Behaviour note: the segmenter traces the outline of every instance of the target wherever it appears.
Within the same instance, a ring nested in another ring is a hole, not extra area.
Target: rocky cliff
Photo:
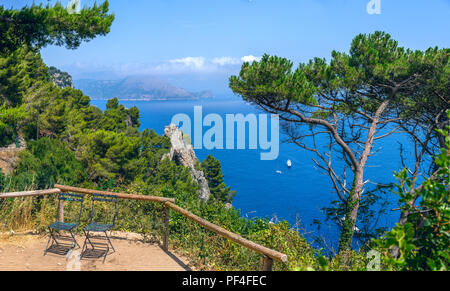
[[[63,72],[58,69],[54,67],[50,67],[49,70],[50,77],[53,83],[58,87],[62,89],[63,88],[69,87],[74,88],[74,84],[72,78],[67,72]]]
[[[25,140],[21,137],[19,137],[17,145],[15,142],[7,147],[0,148],[0,171],[1,171],[5,174],[11,174],[14,168],[14,165],[18,158],[19,152],[25,149],[26,149],[26,144]]]
[[[172,124],[165,127],[164,136],[170,137],[171,144],[171,148],[168,157],[177,164],[190,168],[191,175],[195,181],[200,185],[199,194],[199,199],[206,201],[210,198],[210,191],[207,180],[204,174],[204,172],[195,168],[195,165],[199,163],[198,159],[197,159],[191,142],[189,137],[183,134],[183,132],[178,129],[176,125]]]

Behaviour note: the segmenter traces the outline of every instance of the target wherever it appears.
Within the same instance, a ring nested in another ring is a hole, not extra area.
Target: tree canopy
[[[222,173],[220,161],[216,159],[213,156],[209,155],[201,162],[201,166],[203,170],[208,181],[208,183],[211,193],[216,200],[226,203],[231,203],[233,198],[236,193],[235,191],[231,191],[231,187],[227,187],[224,182],[224,176]]]
[[[59,2],[52,6],[50,4],[44,5],[37,5],[33,3],[31,6],[26,6],[20,9],[10,9],[0,6],[0,35],[2,36],[0,40],[0,53],[7,54],[12,52],[25,45],[32,48],[39,49],[47,45],[53,44],[60,46],[64,46],[69,49],[75,49],[84,41],[88,41],[99,35],[105,35],[109,33],[110,27],[114,19],[114,15],[108,13],[110,3],[106,0],[100,5],[95,4],[91,7],[84,8],[78,13],[71,13]]]
[[[314,152],[318,158],[313,162],[329,176],[335,191],[346,209],[346,213],[343,221],[339,250],[350,249],[359,206],[364,189],[368,187],[364,178],[364,169],[370,156],[376,152],[372,149],[378,140],[393,134],[411,121],[428,118],[429,123],[438,117],[439,124],[446,120],[445,115],[441,113],[450,107],[448,89],[441,80],[448,79],[449,65],[449,49],[431,48],[425,51],[413,51],[402,47],[385,32],[376,32],[372,34],[360,34],[353,39],[349,53],[333,51],[329,62],[322,58],[315,58],[293,69],[293,62],[277,56],[264,55],[260,61],[243,64],[239,75],[230,77],[230,88],[244,99],[271,113],[278,114],[285,123],[284,128],[290,137],[290,141],[302,148]],[[337,169],[332,161],[337,158],[342,159],[345,163],[345,168]],[[348,184],[347,179],[353,180]]]

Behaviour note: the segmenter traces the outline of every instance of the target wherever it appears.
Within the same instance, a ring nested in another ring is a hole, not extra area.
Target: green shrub
[[[401,210],[410,212],[407,223],[403,225],[398,224],[389,232],[383,237],[375,241],[376,246],[382,251],[384,257],[391,269],[412,270],[448,270],[450,265],[450,206],[449,202],[450,148],[450,137],[447,131],[439,131],[445,136],[446,148],[442,149],[435,159],[435,163],[439,170],[436,175],[425,180],[422,184],[423,187],[415,193],[411,193],[408,189],[413,184],[405,169],[395,175],[400,182],[397,193],[400,197]],[[419,206],[410,205],[408,202],[414,199],[413,195],[418,195],[417,200],[420,201]],[[393,257],[390,252],[393,247],[398,248],[398,256]],[[450,130],[449,126],[446,130]]]
[[[32,141],[28,143],[28,149],[20,153],[20,158],[15,168],[13,179],[16,190],[20,190],[25,189],[26,185],[31,186],[37,189],[45,189],[51,187],[56,183],[72,185],[77,185],[86,180],[87,176],[83,166],[75,157],[73,153],[65,142],[53,139],[46,138],[42,138],[37,141]]]

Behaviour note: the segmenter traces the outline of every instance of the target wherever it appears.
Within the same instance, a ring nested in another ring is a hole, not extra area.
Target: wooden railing
[[[272,270],[273,262],[275,260],[281,262],[287,262],[287,256],[284,254],[255,243],[212,223],[207,221],[180,207],[175,204],[175,199],[155,196],[140,195],[94,190],[55,184],[54,189],[7,193],[0,194],[0,199],[26,197],[39,196],[57,194],[62,192],[66,192],[82,194],[103,194],[114,195],[122,199],[147,201],[163,203],[165,207],[164,208],[163,218],[164,222],[164,233],[162,245],[163,249],[167,251],[169,243],[169,227],[170,209],[197,223],[205,228],[218,234],[236,243],[260,254],[263,255],[263,271],[268,271]],[[64,221],[64,214],[62,211],[60,214],[59,220]]]

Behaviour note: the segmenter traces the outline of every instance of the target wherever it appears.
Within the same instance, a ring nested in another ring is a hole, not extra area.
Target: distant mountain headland
[[[215,97],[211,91],[191,92],[181,88],[179,88],[164,81],[154,78],[146,76],[131,76],[120,80],[103,80],[83,79],[75,80],[75,87],[83,91],[83,93],[89,96],[93,99],[97,99],[104,100],[116,97],[120,100],[140,100],[144,101],[159,100],[195,100]]]
[[[50,67],[49,68],[49,72],[51,80],[54,84],[60,88],[62,88],[69,87],[74,88],[74,86],[72,78],[67,72],[64,72],[52,66]]]

